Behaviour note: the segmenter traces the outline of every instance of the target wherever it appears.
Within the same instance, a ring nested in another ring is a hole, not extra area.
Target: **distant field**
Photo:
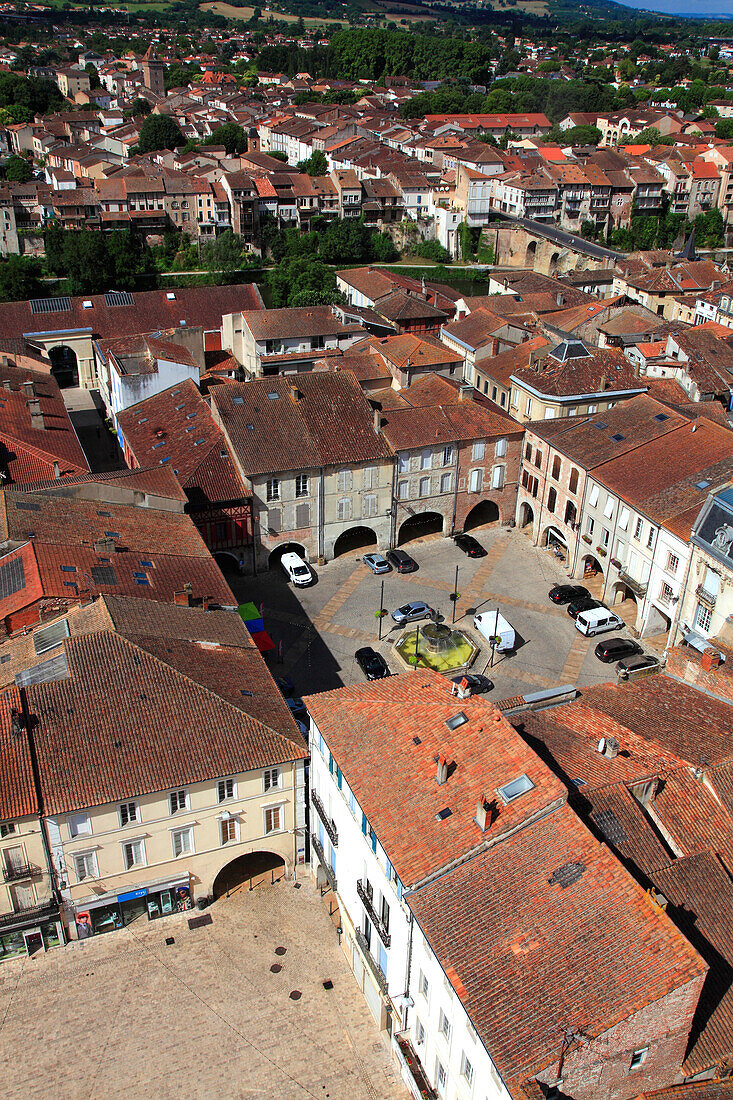
[[[222,0],[211,0],[200,5],[201,10],[212,11],[233,19],[249,20],[254,15],[254,7],[249,6],[239,7],[233,5]],[[295,15],[275,11],[262,7],[263,20],[271,16],[276,20],[294,23],[298,23],[299,17]],[[305,16],[304,20],[305,26],[327,26],[333,24],[347,25],[345,20],[335,18],[327,19],[316,17],[309,18]]]

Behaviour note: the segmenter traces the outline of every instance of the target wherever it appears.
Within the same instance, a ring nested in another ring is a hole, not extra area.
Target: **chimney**
[[[3,389],[8,391],[12,391],[12,384],[10,379],[4,379],[2,383]]]
[[[447,783],[448,773],[448,766],[446,758],[442,755],[438,757],[437,764],[436,780],[439,786]]]
[[[35,391],[35,387],[33,381],[24,381],[23,384],[23,390],[24,394],[27,399],[31,399],[36,396]]]
[[[193,606],[193,596],[191,582],[185,582],[184,585],[183,590],[174,593],[174,604],[180,606]]]
[[[482,794],[477,804],[475,819],[476,823],[483,833],[486,829],[487,825],[488,811],[485,795]]]
[[[607,388],[607,377],[604,373],[600,379],[599,389],[603,393]]]
[[[13,735],[20,737],[23,732],[23,720],[21,715],[17,708],[13,707],[11,709],[11,730]]]
[[[559,307],[565,305],[565,297],[563,293],[559,292],[556,296],[556,302]]]
[[[59,480],[60,476],[60,466],[58,461],[54,461],[53,465],[54,473],[54,478]]]
[[[599,740],[597,748],[599,753],[610,759],[616,758],[619,752],[619,743],[615,738],[609,737],[603,737]]]
[[[379,434],[381,430],[381,409],[375,405],[373,408],[373,426],[375,434]]]
[[[297,386],[291,384],[289,388],[289,395],[292,401],[295,403],[299,402],[303,397],[303,393],[299,390]]]
[[[113,538],[108,536],[96,539],[93,544],[94,551],[99,554],[108,554],[116,552],[116,545]]]
[[[45,424],[43,414],[40,406],[40,402],[38,398],[34,398],[27,402],[30,414],[31,428],[38,430],[45,430]]]
[[[472,384],[465,382],[461,382],[458,391],[460,401],[472,401],[474,398],[474,387]]]

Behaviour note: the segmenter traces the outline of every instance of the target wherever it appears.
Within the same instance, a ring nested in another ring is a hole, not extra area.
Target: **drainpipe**
[[[319,564],[323,564],[325,560],[325,477],[325,471],[322,467],[319,472],[320,476],[319,482],[318,503],[318,550]]]
[[[21,707],[21,720],[28,746],[34,787],[38,808],[41,838],[47,865],[52,892],[55,903],[61,908],[63,900],[56,881],[52,858],[44,821],[44,808],[42,790],[35,743],[32,734],[32,725],[28,705],[26,688],[19,688]]]
[[[547,491],[547,485],[548,477],[547,472],[549,469],[549,459],[551,447],[548,441],[547,446],[545,470],[540,470],[545,479],[545,485],[540,500],[537,524],[537,539],[532,541],[534,546],[538,546],[541,530],[541,526],[544,503],[544,497]]]
[[[606,592],[608,584],[611,561],[616,535],[622,504],[621,499],[617,497],[616,516],[609,546],[608,553],[608,562],[601,599],[601,603],[605,600]]]
[[[572,568],[569,574],[570,577],[575,577],[579,552],[579,544],[581,540],[582,521],[586,500],[589,479],[590,475],[588,470],[585,470],[585,477],[583,495],[580,510],[578,514],[578,524],[575,536],[575,547]]]
[[[455,531],[457,511],[458,485],[459,481],[460,461],[460,443],[457,439],[456,444],[456,463],[454,484],[452,517],[451,526],[451,537]]]
[[[390,523],[389,546],[393,548],[396,544],[396,527],[397,507],[398,507],[397,496],[398,456],[394,456],[392,471],[392,488],[390,506]]]
[[[669,649],[674,647],[680,618],[681,618],[682,610],[686,597],[689,581],[692,571],[693,548],[691,546],[683,582],[668,635],[667,644],[664,649],[663,656],[666,660]]]

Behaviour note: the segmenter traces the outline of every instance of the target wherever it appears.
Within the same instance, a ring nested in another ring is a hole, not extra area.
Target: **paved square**
[[[424,599],[450,622],[453,609],[448,595],[454,590],[456,565],[459,571],[457,625],[471,628],[474,611],[498,607],[519,635],[517,652],[499,657],[494,667],[486,670],[495,683],[494,700],[570,683],[581,687],[615,678],[614,666],[598,662],[593,652],[598,639],[580,636],[564,607],[553,606],[547,595],[553,584],[569,580],[560,563],[548,550],[533,547],[524,533],[494,527],[474,532],[489,553],[483,559],[470,559],[460,552],[452,541],[433,535],[405,546],[421,566],[415,574],[374,576],[360,560],[361,553],[347,555],[316,569],[318,580],[311,588],[292,589],[279,569],[256,577],[228,578],[240,598],[264,606],[265,627],[283,651],[282,664],[272,652],[267,658],[273,673],[290,675],[301,694],[314,693],[364,679],[354,660],[355,649],[368,644],[381,651],[393,671],[403,670],[391,646],[401,633],[387,616],[383,621],[383,638],[380,644],[375,613],[379,608],[381,583],[384,579],[384,605],[390,612],[408,600]],[[490,659],[489,647],[484,643],[473,670],[483,672]]]
[[[138,921],[125,930],[55,950],[46,955],[9,961],[0,965],[0,1078],[4,1100],[64,1100],[130,1098],[225,1100],[406,1100],[407,1094],[342,953],[327,908],[308,879],[297,889],[285,881],[241,890],[210,908],[213,924],[189,931],[186,914],[149,923]],[[321,984],[329,978],[334,986],[329,992]]]

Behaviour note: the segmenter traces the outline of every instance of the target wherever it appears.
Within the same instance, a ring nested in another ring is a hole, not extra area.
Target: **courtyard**
[[[121,931],[51,950],[48,954],[8,961],[0,966],[0,1073],[6,1100],[79,1100],[83,1098],[189,1098],[199,1100],[246,1100],[265,1097],[283,1100],[399,1100],[408,1097],[342,951],[326,904],[302,869],[298,885],[266,876],[220,900],[203,915],[212,919],[190,929],[191,912],[148,923],[144,917]]]
[[[561,562],[547,549],[532,546],[524,532],[492,526],[473,531],[487,551],[485,558],[468,559],[451,540],[430,534],[403,546],[420,565],[416,573],[400,575],[393,571],[381,577],[372,574],[361,559],[362,551],[353,551],[315,569],[318,581],[307,589],[292,589],[279,568],[253,577],[226,577],[241,601],[250,600],[263,607],[264,625],[277,647],[266,656],[273,674],[291,677],[299,694],[307,695],[365,679],[354,659],[355,649],[369,645],[382,653],[393,673],[404,668],[392,648],[403,631],[395,626],[389,614],[382,619],[382,640],[378,638],[381,584],[384,580],[384,606],[388,612],[409,601],[423,599],[450,624],[453,612],[451,599],[458,567],[457,625],[480,643],[481,649],[471,671],[484,672],[496,683],[490,698],[497,700],[566,684],[582,687],[615,678],[614,668],[598,661],[593,652],[598,638],[584,638],[576,629],[564,606],[557,607],[548,600],[548,591],[555,583],[568,581]],[[517,649],[511,654],[498,654],[492,667],[490,646],[471,629],[474,613],[498,608],[517,633]]]

